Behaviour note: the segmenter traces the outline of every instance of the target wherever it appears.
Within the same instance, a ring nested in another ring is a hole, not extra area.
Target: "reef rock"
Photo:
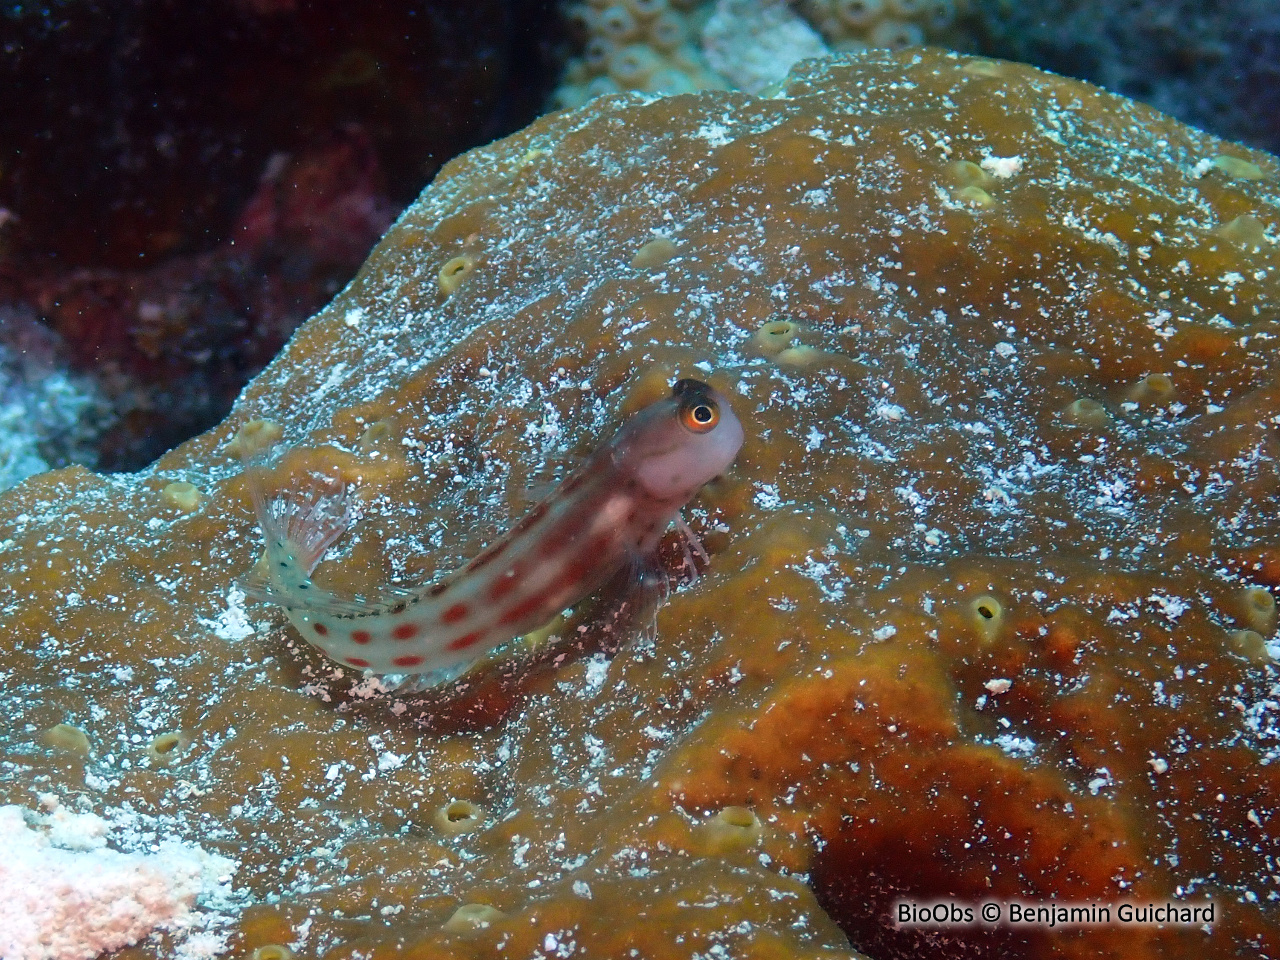
[[[106,477],[75,468],[33,478],[0,499],[0,619],[5,643],[0,801],[34,808],[41,794],[117,823],[120,810],[158,834],[234,860],[240,903],[217,929],[241,955],[355,957],[834,957],[1217,957],[1276,954],[1280,729],[1274,590],[1280,582],[1275,452],[1280,165],[1092,87],[1016,65],[935,53],[879,53],[801,66],[770,99],[728,92],[602,98],[453,161],[394,227],[356,278],[243,394],[230,420],[136,475]],[[227,444],[250,419],[279,423],[290,446],[271,482],[296,485],[318,469],[358,482],[364,516],[316,574],[330,589],[363,592],[451,568],[521,513],[525,495],[586,452],[679,374],[706,377],[729,393],[749,435],[734,469],[697,498],[689,520],[712,556],[708,570],[673,592],[651,625],[613,618],[627,598],[609,590],[451,686],[415,694],[339,669],[231,585],[261,551],[244,484]],[[900,926],[895,904],[1047,902],[1110,905],[1112,924]],[[1119,903],[1207,905],[1212,924],[1117,923]],[[176,945],[156,939],[136,955],[171,955]]]

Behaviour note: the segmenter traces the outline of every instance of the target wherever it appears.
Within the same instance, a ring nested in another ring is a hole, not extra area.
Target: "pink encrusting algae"
[[[489,650],[544,624],[628,566],[640,567],[692,496],[729,466],[743,443],[743,428],[721,394],[699,380],[685,379],[676,382],[671,395],[640,410],[504,536],[487,547],[464,567],[419,589],[394,591],[372,601],[344,600],[316,586],[309,577],[329,546],[345,532],[353,519],[348,488],[339,482],[301,496],[287,492],[268,499],[257,490],[252,468],[249,472],[258,517],[266,542],[264,558],[242,581],[247,594],[281,605],[303,637],[340,663],[378,673],[427,674],[432,681],[452,678]]]

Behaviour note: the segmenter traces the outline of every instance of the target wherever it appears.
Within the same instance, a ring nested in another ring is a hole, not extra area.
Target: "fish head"
[[[703,485],[723,473],[735,458],[744,440],[743,427],[724,396],[706,383],[695,379],[682,379],[674,385],[671,396],[651,405],[640,413],[624,431],[616,450],[617,461],[622,468],[633,476],[648,495],[658,500],[687,502]]]

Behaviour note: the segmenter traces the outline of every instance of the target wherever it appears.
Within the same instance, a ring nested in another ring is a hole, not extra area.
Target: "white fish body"
[[[675,384],[671,395],[640,410],[511,529],[462,568],[431,583],[368,602],[344,600],[316,586],[309,577],[328,547],[343,534],[353,520],[347,489],[335,482],[329,489],[303,498],[284,494],[268,499],[255,494],[255,504],[266,542],[265,564],[241,580],[248,594],[281,605],[302,636],[339,663],[376,673],[432,674],[436,680],[455,676],[490,649],[539,627],[598,588],[626,564],[651,554],[681,509],[705,483],[727,470],[743,442],[743,428],[720,393],[701,381],[686,379]]]

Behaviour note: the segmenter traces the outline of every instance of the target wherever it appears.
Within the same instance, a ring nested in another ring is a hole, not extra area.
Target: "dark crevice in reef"
[[[223,418],[242,386],[276,353],[293,330],[347,283],[391,221],[450,157],[526,125],[540,113],[556,74],[553,4],[505,0],[351,3],[251,0],[194,6],[169,0],[59,0],[39,6],[0,3],[0,85],[7,93],[0,116],[0,301],[15,315],[33,316],[58,334],[75,371],[95,377],[113,409],[97,444],[99,468],[133,470]]]
[[[899,902],[917,905],[953,904],[962,909],[980,900],[975,891],[960,890],[944,856],[900,836],[883,838],[879,843],[864,833],[851,829],[840,834],[823,848],[811,877],[817,901],[848,936],[853,946],[875,960],[911,960],[931,956],[945,956],[954,960],[1030,960],[1043,955],[1043,937],[1031,937],[1022,932],[980,924],[969,926],[955,924],[923,925],[897,924],[896,910]]]

